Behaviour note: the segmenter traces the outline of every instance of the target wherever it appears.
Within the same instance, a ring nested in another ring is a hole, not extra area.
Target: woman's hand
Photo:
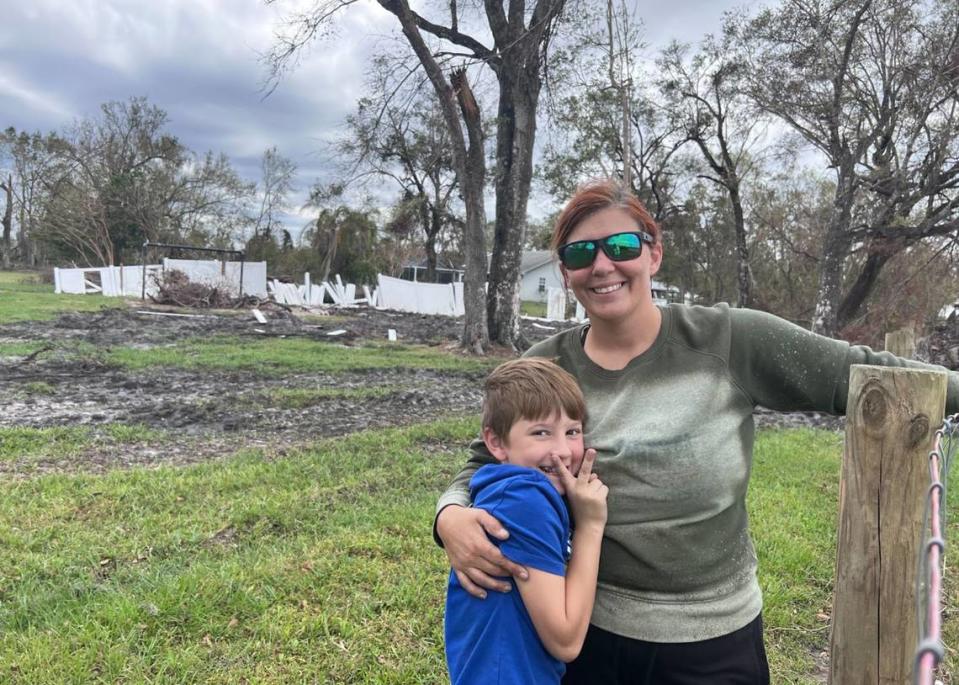
[[[504,541],[510,535],[495,518],[482,509],[468,508],[456,505],[449,505],[440,512],[436,522],[437,534],[443,542],[450,564],[463,588],[472,595],[479,598],[486,598],[486,590],[510,591],[511,583],[496,579],[492,576],[515,576],[525,580],[528,576],[525,568],[507,559],[489,539],[486,533]]]
[[[595,462],[596,451],[591,448],[586,450],[583,461],[577,476],[573,476],[558,456],[554,456],[554,465],[562,482],[578,530],[588,526],[595,526],[601,532],[605,526],[607,518],[607,504],[608,488],[592,470]]]

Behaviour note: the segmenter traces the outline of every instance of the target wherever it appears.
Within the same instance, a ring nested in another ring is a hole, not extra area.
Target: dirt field
[[[439,372],[398,368],[329,374],[299,373],[278,377],[247,372],[153,368],[136,372],[98,362],[95,357],[75,358],[69,352],[81,342],[102,350],[120,346],[140,348],[169,345],[188,338],[224,335],[257,338],[268,336],[298,336],[350,345],[365,341],[386,341],[388,328],[396,330],[400,342],[454,347],[463,322],[453,318],[364,309],[338,310],[332,317],[303,317],[275,306],[265,310],[268,324],[258,324],[248,311],[172,316],[171,309],[133,307],[63,315],[49,322],[25,322],[0,326],[0,344],[31,342],[52,345],[32,358],[0,357],[0,427],[38,427],[100,426],[112,423],[139,424],[161,431],[162,438],[126,444],[110,443],[75,454],[0,462],[0,473],[23,476],[45,471],[101,471],[124,466],[193,463],[230,455],[243,448],[263,448],[267,454],[281,454],[291,447],[368,428],[425,422],[446,415],[478,412],[481,400],[481,372]],[[302,408],[268,401],[279,390],[328,388],[339,394]],[[798,414],[783,415],[759,412],[758,424],[842,426],[836,419]],[[530,341],[540,340],[562,329],[563,324],[523,321],[524,331]]]
[[[368,428],[426,422],[445,415],[478,412],[480,405],[482,372],[441,372],[400,368],[327,374],[292,374],[280,377],[233,371],[166,369],[132,371],[96,362],[94,358],[74,359],[69,354],[75,343],[87,343],[101,350],[119,346],[143,348],[167,345],[190,338],[224,335],[258,338],[266,336],[298,336],[350,345],[367,340],[387,341],[387,329],[395,329],[400,342],[454,347],[462,322],[448,317],[414,315],[368,309],[339,310],[334,316],[303,319],[279,307],[266,308],[267,324],[260,324],[247,312],[172,316],[168,309],[134,307],[63,315],[49,322],[27,322],[0,326],[0,344],[36,342],[54,345],[28,361],[22,357],[0,357],[0,427],[100,426],[110,423],[139,424],[165,432],[161,444],[140,443],[88,450],[78,455],[0,462],[0,473],[21,474],[58,470],[101,471],[122,466],[197,462],[232,454],[243,448],[263,448],[276,455],[291,447]],[[279,390],[328,388],[345,396],[327,398],[306,407],[289,406],[266,399]],[[531,340],[543,339],[560,328],[526,322],[523,327]]]

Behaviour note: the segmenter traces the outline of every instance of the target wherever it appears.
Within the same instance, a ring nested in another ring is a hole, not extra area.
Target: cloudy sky
[[[266,98],[262,87],[267,74],[260,57],[269,50],[284,16],[308,0],[278,0],[269,6],[262,0],[33,0],[6,3],[0,26],[0,127],[42,132],[62,130],[81,117],[95,116],[101,103],[143,96],[169,113],[169,131],[195,152],[225,152],[243,176],[256,181],[262,152],[273,145],[298,165],[299,198],[316,179],[330,180],[330,165],[325,144],[337,135],[361,93],[370,53],[390,41],[396,20],[370,0],[358,2],[342,15],[336,37],[316,44],[303,55],[298,67]],[[636,13],[644,18],[651,51],[671,38],[693,42],[719,29],[722,12],[737,6],[755,6],[758,0],[635,0]]]

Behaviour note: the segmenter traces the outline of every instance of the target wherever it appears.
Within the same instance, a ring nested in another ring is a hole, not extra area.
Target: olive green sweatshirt
[[[748,531],[745,497],[751,469],[754,437],[753,409],[758,405],[777,410],[814,410],[838,414],[845,413],[850,365],[863,364],[940,369],[817,335],[774,316],[754,310],[671,305],[662,309],[662,327],[652,346],[621,370],[609,371],[590,361],[582,347],[583,327],[572,328],[534,346],[526,354],[553,358],[579,380],[588,411],[584,444],[597,450],[596,471],[609,487],[608,510],[592,624],[619,635],[655,642],[690,642],[725,635],[746,625],[761,612],[762,600],[756,577],[757,560]],[[478,466],[492,461],[481,442],[475,441],[471,459],[440,498],[436,513],[449,504],[469,505],[468,482]],[[949,378],[947,411],[959,409],[959,375],[952,373]]]

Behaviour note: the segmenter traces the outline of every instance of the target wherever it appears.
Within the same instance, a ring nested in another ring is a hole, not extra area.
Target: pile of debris
[[[194,308],[228,308],[244,305],[249,298],[236,298],[229,294],[226,290],[210,285],[190,280],[184,272],[177,270],[166,270],[154,276],[156,282],[157,292],[148,296],[156,304],[171,305]]]

